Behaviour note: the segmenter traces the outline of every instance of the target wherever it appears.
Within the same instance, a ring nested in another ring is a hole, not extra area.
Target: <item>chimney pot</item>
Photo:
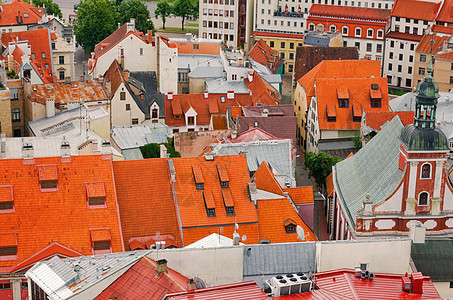
[[[158,276],[163,273],[168,273],[167,266],[167,261],[166,259],[162,259],[157,261],[156,262],[156,275]]]
[[[167,98],[168,100],[172,100],[173,98],[173,92],[168,92],[167,94]]]
[[[204,99],[208,99],[209,94],[207,89],[206,91],[205,89],[204,94]]]
[[[229,90],[227,93],[227,99],[234,99],[234,90]]]

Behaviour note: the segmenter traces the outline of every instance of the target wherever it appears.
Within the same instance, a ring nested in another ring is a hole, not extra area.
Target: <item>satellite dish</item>
[[[245,235],[242,236],[242,241],[246,241],[247,240],[247,236]]]
[[[196,277],[193,279],[197,289],[206,288],[206,286],[205,282],[201,279],[197,277]]]
[[[307,238],[309,234],[305,235],[305,233],[303,229],[300,225],[297,225],[296,230],[297,234],[297,238],[301,240],[302,241],[303,241]]]

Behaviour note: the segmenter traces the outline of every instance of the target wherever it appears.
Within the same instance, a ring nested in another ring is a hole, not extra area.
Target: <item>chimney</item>
[[[104,154],[111,154],[111,145],[109,140],[102,140],[101,147],[101,153]]]
[[[194,280],[195,279],[189,279],[187,282],[187,289],[188,291],[195,290],[196,288],[196,284]]]
[[[268,109],[263,109],[262,113],[261,114],[262,117],[268,117],[269,113]]]
[[[84,75],[80,75],[80,81],[83,82],[84,80]]]
[[[127,32],[131,31],[135,31],[135,19],[131,18],[130,20],[131,21],[127,23]]]
[[[23,142],[22,145],[22,157],[25,158],[33,158],[34,153],[33,146],[31,142]]]
[[[412,290],[414,294],[423,294],[423,285],[424,277],[421,272],[415,272],[411,274]]]
[[[168,92],[167,94],[167,98],[168,100],[172,100],[173,98],[173,92]]]
[[[161,144],[160,145],[160,158],[165,158],[169,157],[167,155],[167,149],[165,145]]]
[[[231,138],[234,139],[237,137],[237,130],[235,129],[233,130],[232,130],[231,134]]]
[[[63,137],[63,141],[62,141],[60,149],[61,149],[61,156],[63,157],[67,157],[71,156],[71,154],[70,145],[68,141],[67,142],[64,135]]]
[[[0,150],[1,156],[4,156],[6,151],[6,144],[5,133],[1,133],[0,136]]]
[[[227,99],[234,99],[234,90],[229,90],[227,93]]]
[[[71,77],[67,76],[68,77],[65,77],[64,81],[65,79],[65,84],[71,84]]]
[[[204,156],[205,156],[205,160],[208,161],[214,161],[214,153],[210,152],[206,152]]]
[[[207,100],[209,95],[208,90],[205,90],[204,93],[204,99]]]
[[[253,71],[249,71],[248,74],[248,80],[250,83],[253,82]]]
[[[170,171],[171,179],[173,183],[176,182],[176,173],[173,160],[172,159],[168,159],[169,171]]]
[[[123,72],[123,76],[126,82],[129,83],[129,72],[128,70],[124,70]]]
[[[240,242],[240,235],[236,232],[234,232],[233,235],[233,246],[238,246]]]
[[[409,231],[409,235],[413,243],[425,243],[426,229],[426,227],[419,221],[415,221],[417,222],[412,222],[410,225]]]
[[[370,199],[370,195],[368,194],[367,194],[365,199],[362,201],[363,207],[363,214],[366,215],[373,215],[372,206],[373,208],[373,203]]]
[[[167,261],[166,259],[162,259],[157,261],[156,262],[156,275],[158,276],[163,273],[168,273],[167,266]]]
[[[55,103],[54,99],[46,99],[46,117],[49,118],[54,116],[55,114]]]
[[[252,182],[248,184],[248,188],[250,199],[250,201],[256,205],[257,203],[257,188],[255,183]]]
[[[185,37],[186,36],[187,41],[191,41],[192,38],[192,34],[190,33],[186,33]]]
[[[111,86],[111,82],[110,80],[106,80],[105,83],[105,87],[107,92],[109,96],[113,96],[111,95],[112,93]]]

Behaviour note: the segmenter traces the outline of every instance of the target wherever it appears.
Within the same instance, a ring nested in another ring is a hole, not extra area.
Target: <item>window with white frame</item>
[[[429,202],[429,195],[428,193],[424,191],[419,194],[418,201],[418,205],[421,206],[427,206]]]
[[[422,165],[421,170],[421,174],[420,178],[425,179],[430,179],[431,177],[431,165],[430,163],[426,163]]]
[[[334,25],[330,25],[330,32],[336,32],[336,26]]]
[[[360,27],[356,27],[355,30],[355,36],[356,36],[360,37],[362,33],[361,34],[362,30]]]
[[[342,29],[342,34],[344,35],[348,35],[349,28],[347,27],[349,26],[343,26]]]
[[[372,38],[373,36],[374,30],[369,28],[368,30],[367,28],[367,36],[368,38]]]

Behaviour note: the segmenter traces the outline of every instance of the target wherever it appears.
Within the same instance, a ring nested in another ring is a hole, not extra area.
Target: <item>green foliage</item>
[[[314,177],[317,184],[321,189],[326,187],[326,178],[332,171],[332,167],[342,159],[337,156],[332,157],[328,154],[321,152],[317,154],[312,152],[306,152],[305,155],[305,168],[309,174],[309,178]]]
[[[352,140],[354,144],[355,149],[356,148],[359,148],[359,150],[362,146],[362,140],[360,135],[360,131],[358,129],[354,134],[353,138],[352,136]]]
[[[46,13],[49,15],[53,15],[58,17],[62,20],[63,16],[58,4],[52,2],[54,1],[50,0],[32,0],[32,4],[37,7],[44,7],[45,5]]]
[[[186,19],[186,18],[191,17],[198,18],[198,1],[195,1],[193,4],[191,0],[176,0],[172,8],[173,9],[173,13],[174,15],[182,18],[181,29],[182,30],[184,30],[184,23]]]
[[[130,19],[135,19],[135,28],[144,33],[145,33],[149,30],[154,30],[154,25],[150,18],[150,14],[148,9],[146,5],[140,0],[131,0],[127,1],[122,1],[118,9],[120,17],[121,24],[124,24],[130,21]]]
[[[170,16],[172,13],[172,8],[170,5],[167,0],[161,0],[157,3],[157,7],[154,13],[155,13],[156,19],[160,16],[162,20],[163,24],[163,28],[165,31],[165,26],[166,18]]]
[[[400,96],[405,94],[408,92],[405,90],[393,88],[390,88],[389,90],[389,94]]]
[[[117,23],[119,16],[115,6],[113,2],[108,0],[82,0],[79,5],[76,15],[77,15],[74,26],[74,34],[75,32],[77,42],[87,51],[93,51],[96,45],[112,33],[117,29]]]
[[[150,158],[159,158],[160,156],[160,144],[154,143],[150,143],[140,147],[140,150],[142,154],[145,159]],[[167,148],[167,152],[170,156],[170,158],[176,157],[180,157],[180,153],[175,150],[174,145],[174,140],[170,138],[167,138],[168,143],[163,143],[163,145]]]
[[[19,75],[17,75],[14,69],[10,71],[8,70],[10,69],[5,68],[5,69],[7,76],[13,79],[19,79]]]

